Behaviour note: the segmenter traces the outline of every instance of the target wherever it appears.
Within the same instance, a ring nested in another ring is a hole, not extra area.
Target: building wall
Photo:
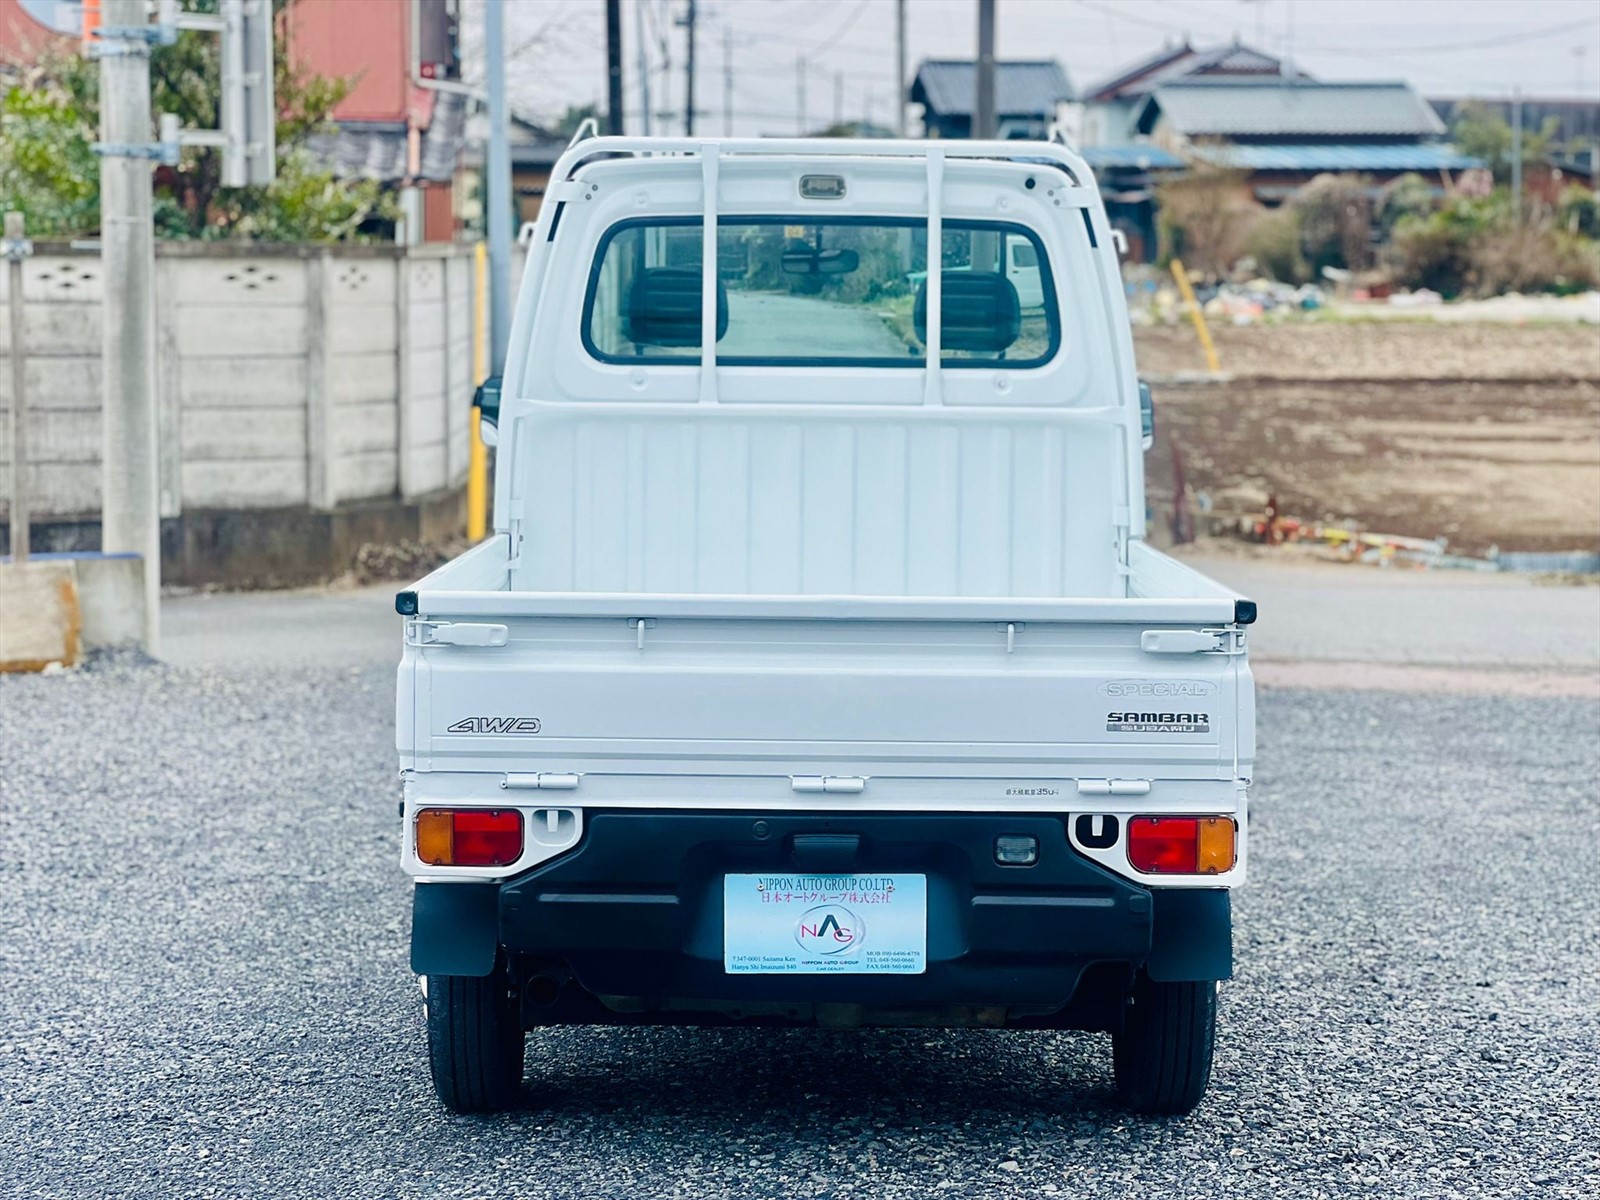
[[[269,247],[158,243],[155,285],[161,513],[169,519],[193,510],[307,508],[326,511],[354,502],[426,497],[459,487],[465,477],[471,380],[472,247]],[[23,285],[29,494],[34,520],[93,520],[101,506],[101,278],[98,254],[43,246],[25,264]],[[9,505],[11,384],[8,273],[0,271],[0,514]]]
[[[328,77],[352,79],[353,88],[333,112],[336,121],[402,121],[407,115],[410,62],[409,29],[409,0],[293,0],[285,17],[290,59],[295,65]]]

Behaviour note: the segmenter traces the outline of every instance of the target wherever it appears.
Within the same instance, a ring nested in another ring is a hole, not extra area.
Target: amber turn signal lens
[[[1218,874],[1231,870],[1235,861],[1235,825],[1230,817],[1163,817],[1141,816],[1129,820],[1127,840],[1129,862],[1139,872],[1149,874]]]
[[[1234,822],[1228,818],[1214,817],[1199,819],[1198,826],[1196,872],[1202,874],[1219,874],[1231,870],[1236,859]]]
[[[416,854],[419,860],[430,865],[447,866],[506,866],[521,858],[523,846],[523,823],[521,813],[515,810],[465,809],[430,809],[419,810],[415,819]]]

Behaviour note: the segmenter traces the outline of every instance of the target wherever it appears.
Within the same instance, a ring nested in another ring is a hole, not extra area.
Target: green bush
[[[1291,207],[1285,206],[1262,214],[1250,228],[1245,241],[1246,252],[1255,259],[1260,272],[1276,280],[1293,283],[1305,282],[1310,276],[1309,268],[1301,251],[1300,238],[1300,225],[1297,213]]]
[[[1298,221],[1300,250],[1313,277],[1319,277],[1324,266],[1357,271],[1369,266],[1372,260],[1370,234],[1372,213],[1366,186],[1359,177],[1345,175],[1322,174],[1317,176],[1296,192],[1290,202]]]

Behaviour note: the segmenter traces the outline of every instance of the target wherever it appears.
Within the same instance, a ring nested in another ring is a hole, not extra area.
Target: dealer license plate
[[[927,885],[925,874],[769,875],[741,874],[724,877],[724,966],[727,973],[773,974],[798,973],[919,974],[926,968]]]

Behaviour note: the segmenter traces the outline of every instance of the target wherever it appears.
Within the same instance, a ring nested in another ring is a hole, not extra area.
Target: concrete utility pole
[[[896,20],[895,41],[896,63],[896,91],[895,124],[897,134],[901,139],[907,136],[906,110],[907,106],[906,53],[906,0],[896,0]]]
[[[503,375],[509,338],[510,312],[510,261],[512,196],[508,136],[508,117],[505,93],[505,50],[504,21],[506,0],[488,0],[485,17],[486,84],[488,93],[489,141],[486,165],[485,199],[488,209],[488,229],[490,282],[491,376]]]
[[[723,137],[732,137],[733,89],[733,49],[731,28],[724,26],[723,39]]]
[[[9,517],[10,556],[14,562],[25,562],[30,552],[30,516],[27,502],[26,479],[27,450],[26,443],[26,362],[24,338],[23,263],[32,250],[25,236],[24,215],[19,212],[6,212],[4,219],[4,239],[0,246],[9,264],[9,294],[10,354],[12,389],[10,412],[11,451],[10,456],[11,483]]]
[[[1514,226],[1520,227],[1522,220],[1523,197],[1522,126],[1522,102],[1520,85],[1513,88],[1511,107],[1511,133],[1512,209]]]
[[[647,42],[645,37],[644,16],[644,4],[647,0],[637,0],[634,6],[635,20],[635,38],[637,46],[637,69],[641,93],[642,131],[644,136],[651,136],[652,126],[650,79]]]
[[[102,0],[100,78],[102,155],[101,162],[101,249],[104,284],[103,321],[103,451],[102,550],[108,553],[137,553],[143,560],[145,599],[144,650],[159,653],[161,564],[158,492],[157,416],[154,381],[152,159],[142,151],[152,143],[148,40],[132,33],[148,25],[144,0]]]
[[[620,136],[624,131],[621,21],[620,0],[606,0],[606,41],[608,68],[608,114],[607,129],[609,134]]]
[[[797,134],[803,136],[806,131],[808,120],[806,85],[806,61],[803,55],[797,57],[796,63],[797,81]]]
[[[844,100],[844,75],[842,71],[834,71],[833,124],[837,126],[843,124]]]
[[[995,0],[978,0],[978,51],[976,69],[976,94],[971,133],[974,139],[994,139],[998,134],[995,104]]]
[[[684,131],[686,136],[693,137],[696,111],[695,85],[696,81],[696,49],[697,11],[696,0],[687,0],[687,9],[683,24],[686,30],[687,50],[685,72],[686,79],[684,121]]]

